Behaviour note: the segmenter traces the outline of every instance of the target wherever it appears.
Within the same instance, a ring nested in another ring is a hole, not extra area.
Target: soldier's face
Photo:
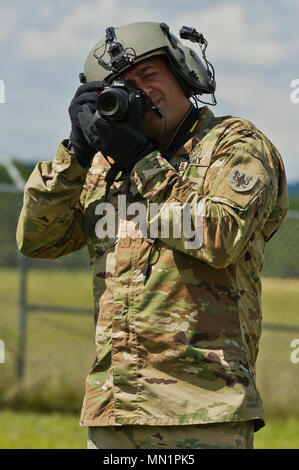
[[[166,120],[166,124],[165,141],[167,142],[191,104],[184,94],[178,82],[172,73],[167,64],[162,58],[156,58],[135,66],[124,75],[133,83],[135,87],[141,89],[150,96],[153,102],[162,112],[165,116]],[[157,140],[161,132],[163,124],[163,120],[155,113],[151,110],[147,110],[145,114],[142,122],[144,130],[148,138],[152,140]]]

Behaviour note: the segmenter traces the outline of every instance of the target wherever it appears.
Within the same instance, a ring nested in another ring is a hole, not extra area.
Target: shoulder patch
[[[243,192],[248,191],[254,187],[258,180],[258,176],[240,167],[234,167],[231,172],[229,176],[229,184],[232,189],[238,192]]]

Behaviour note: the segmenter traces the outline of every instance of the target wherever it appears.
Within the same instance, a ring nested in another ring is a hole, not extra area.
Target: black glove
[[[96,103],[98,96],[98,92],[102,91],[104,85],[104,81],[94,81],[80,86],[77,91],[69,107],[69,111],[72,127],[70,137],[70,143],[76,155],[79,164],[83,167],[88,168],[95,153],[94,147],[90,146],[83,133],[78,119],[78,115],[82,110],[83,105],[87,106],[93,113],[96,111]]]
[[[140,96],[139,99],[133,91],[129,95],[129,102],[128,113],[125,120],[121,121],[115,121],[109,120],[101,116],[100,112],[93,113],[88,105],[83,105],[82,110],[79,114],[78,117],[83,132],[89,145],[93,148],[95,152],[100,151],[106,157],[110,156],[123,168],[130,172],[135,164],[135,163],[154,150],[154,146],[146,137],[142,128],[142,117],[144,105]]]

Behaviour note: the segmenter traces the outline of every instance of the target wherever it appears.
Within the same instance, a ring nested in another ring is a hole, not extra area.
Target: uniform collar
[[[199,114],[198,123],[192,132],[190,139],[183,144],[172,156],[179,156],[189,154],[194,147],[206,134],[213,119],[214,119],[214,115],[212,111],[206,106],[199,109]]]

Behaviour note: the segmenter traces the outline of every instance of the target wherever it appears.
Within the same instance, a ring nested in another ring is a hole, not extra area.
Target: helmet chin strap
[[[163,117],[163,126],[158,140],[156,143],[158,150],[162,153],[163,157],[169,160],[176,151],[186,142],[190,139],[192,133],[198,122],[200,110],[198,109],[191,103],[190,107],[181,120],[175,130],[172,136],[166,145],[162,145],[162,140],[165,135],[166,125],[166,119],[164,114]]]
[[[156,142],[156,146],[157,144],[158,148],[160,147],[164,138],[166,129],[166,118],[164,114],[164,113],[161,112],[163,121],[162,127],[158,140]]]

